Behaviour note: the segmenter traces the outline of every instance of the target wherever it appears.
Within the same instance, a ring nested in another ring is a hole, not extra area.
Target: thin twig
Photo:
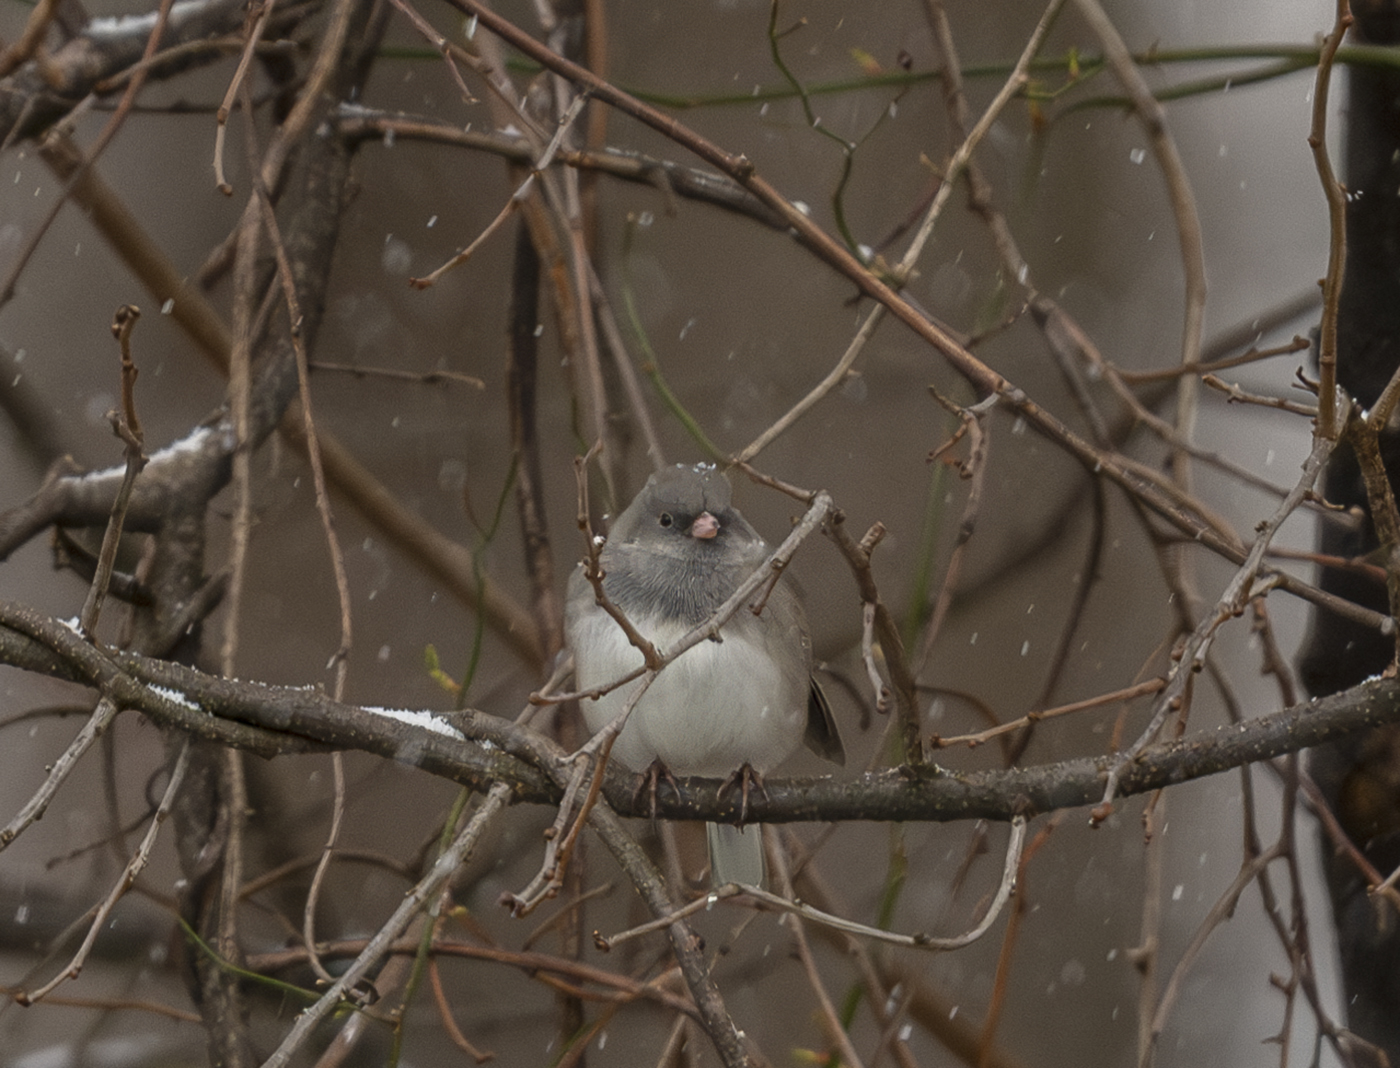
[[[360,981],[366,978],[418,913],[442,888],[472,852],[486,826],[508,803],[511,791],[503,783],[492,787],[471,819],[438,858],[429,871],[405,896],[403,901],[356,958],[321,997],[298,1016],[278,1047],[264,1063],[263,1068],[285,1068],[321,1021],[340,1006]]]
[[[935,224],[961,172],[970,162],[975,151],[1006,107],[1023,88],[1027,80],[1027,72],[1064,0],[1051,0],[1007,79],[973,128],[958,146],[944,171],[942,183],[915,236],[892,272],[895,280],[902,284],[909,278],[931,235]],[[842,356],[824,378],[795,405],[734,457],[734,462],[747,463],[843,381],[886,314],[885,305],[877,304],[867,315]]]
[[[1003,109],[1020,93],[1028,80],[1029,68],[1063,6],[1064,0],[1050,0],[1040,17],[1009,76],[977,122],[964,139],[943,171],[941,185],[915,236],[895,269],[895,276],[902,281],[908,278],[932,233],[933,227],[963,170],[967,167],[977,146],[990,130]]]
[[[128,507],[137,477],[148,461],[143,449],[144,437],[134,398],[134,387],[138,371],[131,356],[130,335],[141,312],[133,305],[124,305],[117,309],[111,328],[120,345],[122,409],[108,413],[114,432],[124,443],[125,465],[122,483],[114,499],[97,562],[96,570],[80,615],[80,629],[90,638],[94,637],[99,616],[108,591]]]
[[[1316,419],[1320,410],[1317,406],[1301,404],[1286,398],[1265,396],[1248,392],[1236,384],[1228,383],[1213,374],[1206,374],[1202,380],[1206,385],[1225,394],[1230,403],[1243,403],[1281,410]]]
[[[862,601],[873,606],[875,627],[892,685],[895,700],[904,761],[911,766],[920,766],[925,762],[920,717],[913,674],[909,665],[897,624],[881,598],[871,569],[870,552],[883,534],[883,525],[877,523],[858,544],[844,527],[844,515],[838,511],[823,529],[831,538],[845,557],[856,581]]]
[[[787,924],[794,940],[796,953],[816,1002],[815,1011],[828,1040],[840,1054],[841,1063],[852,1068],[863,1068],[863,1062],[855,1048],[848,1030],[842,1023],[814,959],[804,928],[795,915],[789,914]],[[786,857],[774,834],[768,836],[769,845],[776,846],[768,851],[784,896],[795,901],[796,895]]]
[[[1212,360],[1206,360],[1196,365],[1190,366],[1180,364],[1153,370],[1132,370],[1124,368],[1115,368],[1121,380],[1130,384],[1148,384],[1176,379],[1185,374],[1211,374],[1236,367],[1255,363],[1282,355],[1289,355],[1308,351],[1312,343],[1305,337],[1295,335],[1290,341],[1274,346],[1261,349],[1251,346],[1247,351],[1233,356]],[[1212,342],[1212,349],[1218,343]]]
[[[965,408],[955,404],[930,386],[930,393],[940,405],[960,420],[960,425],[950,441],[930,452],[928,460],[933,463],[956,441],[965,436],[969,442],[967,458],[959,464],[959,476],[968,482],[968,490],[959,521],[955,542],[944,571],[944,576],[923,633],[919,653],[912,670],[917,678],[931,657],[945,618],[952,605],[958,582],[971,538],[976,530],[986,483],[990,437],[986,430],[986,417],[995,403],[993,398],[987,398],[977,404]]]
[[[78,734],[53,763],[43,784],[29,799],[16,815],[0,832],[0,851],[4,850],[28,827],[42,817],[59,788],[76,767],[78,762],[95,741],[105,732],[119,710],[116,702],[104,695]]]
[[[84,940],[67,967],[46,984],[33,991],[20,991],[13,995],[15,1001],[22,1005],[29,1005],[40,1000],[63,982],[79,975],[98,936],[106,926],[107,919],[117,902],[131,886],[149,859],[157,834],[168,815],[182,784],[188,765],[193,739],[186,738],[171,772],[169,781],[156,812],[137,851],[132,857],[116,883],[97,910]]]
[[[437,961],[434,957],[428,963],[431,990],[441,1023],[450,1041],[474,1060],[478,1064],[483,1064],[495,1058],[495,1052],[481,1050],[469,1041],[457,1025],[452,1013],[452,1008],[443,985]]]
[[[605,289],[594,265],[589,262],[590,294],[595,306],[595,316],[620,378],[634,417],[646,443],[646,455],[654,470],[660,471],[665,465],[665,454],[653,419],[646,405],[634,367]]]
[[[1167,684],[1165,679],[1153,678],[1138,684],[1086,699],[1039,711],[1033,711],[1018,719],[1004,723],[980,732],[946,737],[932,735],[928,744],[937,748],[944,748],[956,745],[977,746],[1001,736],[1043,721],[1074,713],[1134,699],[1161,691]]]
[[[227,87],[225,95],[216,112],[216,129],[214,155],[214,167],[217,190],[226,196],[232,196],[233,187],[225,178],[223,166],[224,146],[228,119],[235,101],[244,85],[244,80],[256,48],[275,7],[275,0],[260,0],[260,4],[250,7],[245,24],[246,37],[239,61]],[[253,119],[251,107],[245,102],[245,121],[251,123]]]
[[[1185,285],[1185,303],[1180,362],[1184,366],[1196,366],[1200,361],[1206,290],[1204,253],[1200,221],[1190,181],[1170,130],[1164,110],[1152,93],[1120,34],[1097,0],[1076,0],[1077,7],[1101,42],[1106,59],[1128,95],[1144,127],[1165,180],[1176,225]],[[1186,375],[1178,380],[1177,431],[1185,441],[1194,439],[1197,380]]]
[[[407,17],[414,27],[424,37],[440,52],[452,79],[459,89],[463,102],[469,104],[478,102],[466,84],[459,69],[454,61],[463,51],[440,33],[414,8],[405,0],[392,0],[395,6]]]
[[[338,841],[346,805],[344,762],[343,753],[332,753],[333,786],[332,817],[326,841],[320,853],[306,897],[303,912],[302,936],[308,950],[308,961],[319,980],[328,985],[335,981],[334,977],[326,970],[320,959],[315,936],[315,915],[321,887]]]
[[[1341,430],[1335,405],[1337,352],[1337,329],[1341,292],[1344,279],[1346,251],[1346,195],[1332,168],[1326,137],[1331,75],[1337,50],[1352,20],[1348,0],[1336,0],[1336,15],[1332,30],[1323,43],[1318,63],[1313,94],[1312,124],[1308,141],[1327,203],[1330,235],[1327,273],[1323,281],[1323,306],[1319,337],[1319,418],[1316,432],[1323,437],[1334,440]],[[1392,395],[1387,408],[1396,401]]]
[[[1092,821],[1096,826],[1111,812],[1118,779],[1137,754],[1154,739],[1169,712],[1180,708],[1189,679],[1201,668],[1216,631],[1222,623],[1240,613],[1256,594],[1254,587],[1273,537],[1281,525],[1310,493],[1335,444],[1319,435],[1303,467],[1302,476],[1271,516],[1256,527],[1257,534],[1248,554],[1212,609],[1202,617],[1186,642],[1169,676],[1167,685],[1159,697],[1148,725],[1133,745],[1118,757],[1109,773],[1103,800],[1093,811]]]
[[[267,189],[254,180],[254,195],[273,251],[279,280],[289,319],[291,340],[296,363],[303,429],[318,513],[326,540],[338,597],[340,632],[340,642],[327,665],[335,671],[334,693],[337,700],[342,700],[353,636],[351,596],[343,552],[336,533],[311,397],[307,352],[302,330],[303,317],[294,273]]]
[[[480,377],[453,370],[441,369],[420,372],[386,367],[374,367],[317,360],[311,360],[308,365],[309,370],[319,372],[333,372],[346,373],[359,378],[370,377],[381,377],[428,385],[456,382],[469,385],[479,390],[486,389],[486,382]]]
[[[595,933],[594,940],[599,949],[606,952],[625,942],[663,928],[673,922],[710,908],[718,901],[741,896],[747,896],[783,912],[794,914],[814,923],[873,941],[910,948],[944,951],[962,948],[978,940],[990,929],[1016,888],[1016,874],[1024,845],[1027,822],[1025,816],[1017,815],[1010,820],[1010,833],[1001,879],[986,912],[974,926],[962,934],[940,938],[923,933],[901,934],[863,924],[822,911],[804,903],[748,885],[727,884],[666,915],[611,936]]]
[[[987,1052],[993,1048],[996,1031],[1007,1001],[1013,953],[1018,941],[1022,916],[1026,914],[1028,903],[1024,896],[1019,896],[1009,915],[998,956],[996,969],[993,980],[992,995],[984,1017],[979,1038],[979,1066],[987,1062]],[[1045,823],[1019,859],[1014,878],[1018,885],[1023,884],[1028,866],[1035,855],[1045,844],[1060,822],[1061,816],[1057,814]]]
[[[434,285],[448,272],[466,263],[478,249],[500,230],[519,209],[524,195],[528,195],[529,188],[533,183],[535,175],[531,173],[495,217],[470,244],[424,277],[411,276],[407,283],[415,289],[425,289]]]
[[[577,520],[578,528],[584,536],[587,556],[584,565],[584,575],[593,589],[596,603],[618,624],[630,644],[641,653],[646,670],[657,670],[660,665],[659,653],[653,643],[639,632],[627,616],[608,596],[604,582],[606,576],[601,564],[601,555],[606,539],[593,531],[590,511],[587,470],[589,463],[603,448],[601,440],[595,443],[584,456],[575,458],[574,464],[578,501]]]
[[[548,953],[524,951],[472,941],[461,941],[436,935],[430,946],[432,956],[485,962],[514,968],[535,979],[548,975],[576,992],[593,987],[600,988],[591,994],[592,999],[623,1002],[651,1001],[670,1011],[694,1015],[694,1004],[668,989],[668,976],[660,976],[644,981],[610,970]],[[250,971],[265,973],[299,967],[306,962],[306,947],[297,945],[249,955],[246,964]],[[341,960],[358,956],[368,946],[368,938],[335,940],[324,945],[325,959]],[[391,944],[388,951],[396,956],[415,956],[422,950],[419,938],[400,938]]]
[[[1212,907],[1174,969],[1151,1018],[1145,1044],[1140,1051],[1139,1068],[1147,1068],[1152,1064],[1158,1039],[1165,1025],[1166,1019],[1181,993],[1181,988],[1187,973],[1212,933],[1232,914],[1240,896],[1267,866],[1282,855],[1278,845],[1252,858],[1243,865],[1230,885]]]

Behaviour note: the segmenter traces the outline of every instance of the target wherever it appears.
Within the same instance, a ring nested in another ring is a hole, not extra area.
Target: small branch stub
[[[120,346],[122,413],[127,429],[138,450],[142,447],[144,436],[140,420],[135,407],[134,388],[139,372],[131,356],[130,336],[141,313],[137,305],[125,304],[117,309],[110,327]],[[127,440],[129,446],[133,443]]]

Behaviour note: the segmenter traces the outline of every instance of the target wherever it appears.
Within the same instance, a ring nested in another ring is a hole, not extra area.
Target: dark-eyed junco
[[[805,616],[793,591],[780,579],[757,617],[745,606],[722,628],[719,641],[702,641],[663,669],[634,709],[613,748],[612,758],[638,772],[658,761],[675,774],[727,777],[745,765],[760,774],[780,764],[804,740],[818,754],[843,764],[845,753],[824,697],[812,677],[812,654]],[[731,485],[713,465],[675,466],[656,473],[616,520],[601,554],[605,593],[642,635],[662,649],[707,618],[764,562],[771,550],[731,503]],[[581,567],[571,576],[565,614],[567,641],[574,654],[578,687],[585,690],[612,682],[644,662],[617,622],[603,610]],[[760,831],[711,824],[707,828],[713,882],[761,884],[765,873]],[[589,730],[597,731],[619,714],[636,682],[582,705]]]

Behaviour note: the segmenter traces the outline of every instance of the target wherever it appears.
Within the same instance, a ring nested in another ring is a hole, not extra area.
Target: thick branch
[[[63,624],[8,602],[0,602],[0,663],[93,685],[124,707],[137,709],[156,721],[268,756],[324,747],[372,752],[471,787],[485,788],[492,780],[510,783],[514,802],[557,804],[561,792],[532,763],[538,750],[532,735],[503,718],[476,711],[450,716],[460,738],[442,720],[429,725],[426,713],[392,715],[341,704],[314,689],[277,687],[219,679],[177,664],[97,650]],[[979,818],[996,820],[1087,805],[1099,800],[1115,757],[1107,755],[1017,769],[954,773],[932,766],[918,772],[897,768],[842,783],[832,779],[768,780],[766,793],[748,799],[748,819],[765,822],[836,820],[948,821]],[[1310,747],[1384,724],[1400,722],[1400,681],[1379,679],[1330,697],[1145,749],[1121,774],[1117,795],[1144,793]],[[719,800],[714,779],[681,779],[679,794],[663,789],[655,800],[657,816],[678,819],[736,820],[738,813],[733,799]],[[619,815],[649,815],[652,799],[637,796],[632,775],[612,770],[604,794]]]

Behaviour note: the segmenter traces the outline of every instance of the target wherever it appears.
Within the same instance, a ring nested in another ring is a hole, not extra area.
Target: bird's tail
[[[758,825],[741,828],[726,824],[706,823],[706,834],[711,870],[712,885],[718,887],[730,883],[738,883],[760,887],[764,885],[765,873],[762,828]]]

